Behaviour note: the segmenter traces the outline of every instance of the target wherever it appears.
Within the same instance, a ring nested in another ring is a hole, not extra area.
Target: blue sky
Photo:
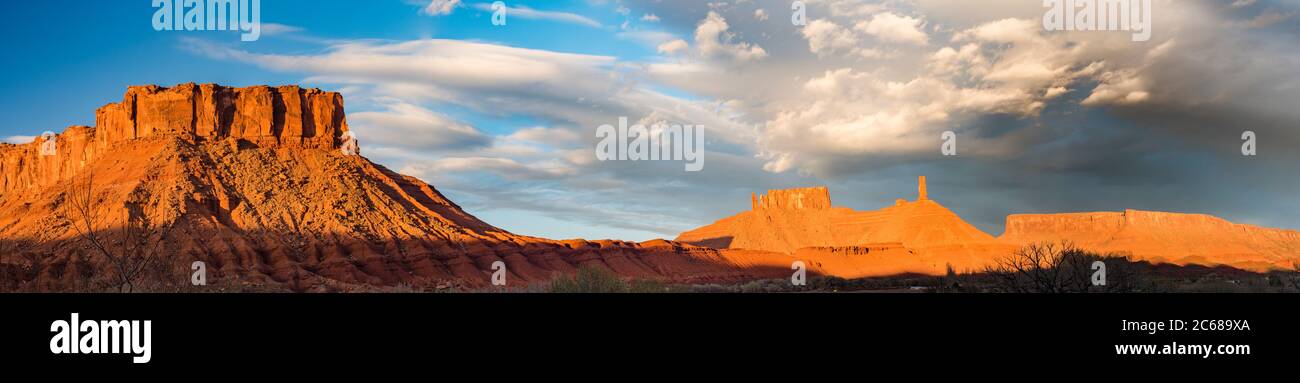
[[[144,84],[213,83],[236,86],[263,84],[298,84],[337,90],[337,84],[311,81],[300,74],[266,70],[255,65],[229,62],[194,53],[188,39],[199,39],[260,53],[307,54],[323,52],[333,41],[360,40],[402,41],[434,38],[479,41],[554,51],[638,59],[655,54],[653,45],[631,43],[617,34],[625,17],[614,6],[577,1],[511,2],[512,7],[544,4],[545,11],[581,14],[601,26],[521,18],[508,19],[508,28],[493,28],[489,12],[473,8],[475,3],[464,3],[455,13],[434,17],[420,13],[424,3],[409,1],[262,1],[262,24],[290,26],[295,32],[284,34],[265,33],[257,42],[238,43],[238,31],[154,31],[150,21],[156,10],[148,1],[50,1],[5,3],[5,12],[12,22],[0,26],[9,36],[26,36],[6,41],[10,52],[22,52],[4,57],[2,71],[4,90],[0,95],[0,138],[11,137],[13,142],[48,131],[58,132],[70,125],[94,125],[94,110],[105,103],[119,101],[127,86]],[[482,219],[533,235],[605,237],[652,237],[653,233],[588,225],[575,231],[573,222],[560,221],[532,211],[506,209],[476,209]],[[528,115],[476,111],[452,104],[437,105],[438,111],[488,134],[508,134],[520,128],[545,123]],[[366,100],[348,98],[349,113],[372,109]]]
[[[117,101],[128,85],[194,82],[238,85],[302,83],[302,77],[201,57],[181,49],[180,37],[194,37],[219,41],[237,39],[237,31],[161,32],[153,30],[150,21],[156,9],[147,0],[135,1],[23,1],[4,5],[8,21],[0,27],[10,37],[5,43],[11,53],[2,60],[5,91],[0,94],[0,135],[34,135],[46,130],[59,130],[69,125],[93,125],[94,109],[108,102]],[[511,29],[491,28],[485,12],[462,10],[446,17],[429,17],[419,14],[420,6],[401,1],[368,1],[326,0],[310,2],[263,0],[263,23],[276,23],[305,29],[314,39],[382,39],[403,40],[433,37],[493,41],[559,51],[637,57],[654,53],[653,47],[625,43],[606,28],[523,19],[510,21]],[[262,52],[318,52],[323,46],[289,38],[269,36],[247,45],[250,50]],[[546,1],[548,9],[588,11],[592,18],[616,24],[614,9],[590,6],[580,1]],[[559,36],[579,36],[583,38],[555,38]]]
[[[92,125],[96,107],[119,100],[128,85],[198,82],[229,85],[296,84],[344,92],[350,124],[361,138],[364,156],[393,169],[425,179],[482,219],[517,233],[557,238],[667,238],[749,207],[749,192],[827,184],[837,205],[872,210],[914,195],[916,175],[928,176],[931,196],[982,229],[999,235],[1006,214],[1133,209],[1208,213],[1239,222],[1300,229],[1300,203],[1292,197],[1300,182],[1283,176],[1298,158],[1300,115],[1292,103],[1300,94],[1300,31],[1297,4],[1286,1],[1154,0],[1157,17],[1150,42],[1131,42],[1127,32],[1051,32],[1039,25],[1044,10],[1036,1],[807,0],[805,25],[794,25],[789,1],[596,0],[508,1],[507,26],[492,26],[487,3],[475,0],[261,1],[263,34],[256,42],[241,42],[237,32],[154,31],[151,1],[4,1],[6,53],[0,61],[0,139],[15,141],[71,125]],[[684,172],[680,163],[598,162],[592,152],[595,127],[618,120],[706,125],[706,166],[702,172]],[[1248,159],[1236,154],[1243,129],[1259,132],[1261,153]],[[938,154],[940,132],[956,131],[961,155],[949,158]]]

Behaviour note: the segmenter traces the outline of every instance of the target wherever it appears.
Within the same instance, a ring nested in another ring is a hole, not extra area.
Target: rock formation
[[[347,129],[341,94],[294,86],[229,88],[211,84],[183,84],[172,88],[153,86],[136,86],[128,88],[123,101],[102,107],[96,111],[97,141],[99,149],[118,141],[171,133],[203,140],[230,138],[241,139],[257,145],[271,145],[306,148],[333,148]]]
[[[918,187],[918,201],[923,201],[928,200],[928,196],[925,176],[919,176]]]
[[[0,148],[0,196],[20,189],[42,187],[65,181],[84,167],[94,163],[109,150],[130,145],[129,141],[159,136],[170,136],[197,143],[231,140],[246,145],[291,148],[335,148],[347,128],[341,94],[294,86],[233,88],[210,84],[184,84],[165,89],[154,85],[129,87],[121,103],[109,103],[96,111],[96,127],[71,127],[55,138],[60,141],[53,155],[33,147],[8,145]],[[41,160],[34,156],[53,157]]]
[[[495,261],[507,264],[509,286],[543,282],[584,265],[603,267],[629,278],[647,278],[686,283],[743,281],[760,278],[788,278],[792,261],[805,261],[810,273],[848,277],[977,270],[1029,242],[1069,240],[1094,251],[1123,251],[1154,262],[1223,264],[1255,270],[1289,268],[1300,259],[1300,233],[1232,223],[1212,216],[1138,211],[1009,216],[1005,235],[997,239],[970,225],[929,196],[924,177],[918,179],[918,198],[870,212],[833,206],[826,187],[772,190],[761,196],[751,193],[751,209],[680,235],[676,241],[550,240],[513,234],[477,219],[423,181],[396,173],[361,156],[346,121],[341,94],[293,86],[232,88],[215,85],[184,84],[169,88],[154,86],[129,87],[121,101],[97,109],[95,127],[74,126],[21,145],[0,144],[0,288],[39,291],[90,290],[109,265],[72,225],[78,217],[70,212],[70,198],[90,179],[96,229],[108,243],[121,242],[120,229],[144,218],[167,231],[159,233],[165,256],[153,277],[176,285],[189,282],[189,264],[200,260],[207,265],[209,281],[299,291],[344,291],[402,285],[415,287],[488,286]]]
[[[401,285],[417,287],[486,286],[496,260],[507,264],[509,285],[518,286],[544,281],[587,264],[608,268],[623,276],[686,282],[725,282],[770,276],[760,267],[723,257],[719,251],[664,241],[634,243],[619,241],[557,241],[516,235],[478,220],[419,179],[398,174],[357,155],[344,153],[348,128],[340,94],[293,86],[232,88],[213,85],[183,84],[175,87],[141,86],[128,88],[123,100],[98,109],[96,127],[73,126],[57,136],[56,155],[40,156],[41,141],[20,145],[0,144],[0,256],[4,288],[43,291],[93,288],[93,279],[110,267],[70,224],[80,218],[69,212],[69,196],[91,179],[97,229],[112,243],[115,230],[142,216],[162,228],[165,266],[155,277],[187,284],[192,261],[205,262],[210,283],[231,283],[306,291],[331,291]],[[734,252],[739,257],[768,257],[760,252]],[[776,276],[788,275],[788,264]]]
[[[991,260],[1010,253],[1014,248],[975,228],[935,201],[928,198],[924,178],[919,179],[917,201],[900,200],[893,206],[874,211],[860,211],[832,206],[826,187],[772,190],[757,198],[754,209],[678,235],[677,241],[719,249],[749,249],[808,256],[839,248],[830,254],[855,254],[847,248],[873,248],[875,257],[850,259],[824,269],[827,274],[849,277],[872,275],[885,275],[902,269],[908,272],[940,274],[950,265],[959,270],[972,270],[981,268]]]
[[[1138,211],[1052,214],[1021,214],[1008,216],[1005,233],[997,239],[979,230],[928,197],[924,176],[919,178],[916,201],[896,200],[895,205],[874,211],[858,211],[831,205],[825,188],[774,190],[761,197],[752,197],[753,209],[679,235],[677,241],[719,249],[745,249],[790,254],[793,258],[813,263],[814,270],[824,274],[851,277],[907,273],[942,274],[949,265],[958,271],[982,269],[993,261],[1011,255],[1018,247],[1033,243],[1069,241],[1082,248],[1099,253],[1112,253],[1154,263],[1224,265],[1252,271],[1288,270],[1300,265],[1300,232],[1238,224],[1208,215]],[[773,267],[781,260],[772,258]]]
[[[1101,252],[1125,253],[1137,259],[1159,263],[1217,265],[1226,265],[1253,271],[1266,271],[1274,269],[1292,269],[1300,260],[1300,232],[1233,223],[1210,215],[1127,210],[1123,212],[1068,213],[1058,214],[1016,214],[1007,217],[1006,229],[1000,239],[1008,243],[1023,244],[1053,240],[1068,240],[1084,248]]]

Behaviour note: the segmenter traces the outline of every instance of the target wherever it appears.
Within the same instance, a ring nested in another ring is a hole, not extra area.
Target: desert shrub
[[[713,283],[709,284],[694,285],[688,286],[688,292],[697,293],[729,293],[736,292],[732,285],[724,285]]]
[[[691,292],[689,288],[682,286],[663,282],[663,281],[647,279],[633,279],[629,284],[629,292],[634,293],[663,293],[686,292]]]
[[[945,265],[945,275],[938,277],[932,278],[927,290],[929,292],[976,292],[979,290],[971,290],[968,283],[964,282],[962,276],[956,272],[950,263]]]
[[[583,265],[574,275],[558,277],[550,283],[549,292],[556,293],[620,293],[631,292],[631,286],[611,271],[602,267],[590,265]]]
[[[853,281],[847,280],[843,278],[831,276],[820,276],[810,278],[806,286],[791,286],[797,291],[811,290],[820,291],[840,291],[853,289]]]
[[[781,279],[766,279],[762,280],[756,280],[747,282],[739,286],[737,292],[744,293],[769,293],[793,291],[796,286],[792,286],[789,280]]]
[[[1130,262],[1125,256],[1115,254],[1101,255],[1083,250],[1068,242],[1055,243],[1047,242],[1027,245],[1008,256],[997,260],[994,265],[987,267],[984,272],[992,278],[992,291],[1023,293],[1073,293],[1096,292],[1127,292],[1136,290],[1139,282]],[[1105,263],[1105,285],[1094,285],[1092,279],[1094,262]]]

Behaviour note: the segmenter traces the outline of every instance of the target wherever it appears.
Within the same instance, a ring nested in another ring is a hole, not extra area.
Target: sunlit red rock
[[[902,271],[914,273],[942,274],[949,265],[959,271],[979,270],[996,258],[1010,253],[1014,248],[968,224],[955,214],[927,196],[922,177],[918,187],[918,199],[914,201],[901,200],[894,205],[873,211],[861,211],[832,206],[826,187],[774,190],[754,199],[753,209],[700,228],[682,233],[676,240],[703,246],[722,249],[749,249],[791,254],[798,258],[821,263],[820,270],[827,274],[845,277],[897,274]],[[844,254],[859,254],[848,257]]]
[[[6,271],[7,284],[37,291],[87,289],[85,277],[107,267],[70,225],[67,198],[75,181],[93,175],[98,228],[120,227],[127,219],[126,206],[134,205],[155,224],[172,226],[162,243],[168,264],[181,272],[165,277],[187,282],[190,262],[205,261],[212,281],[234,281],[304,291],[328,291],[404,285],[415,287],[488,286],[495,262],[505,263],[510,287],[541,283],[586,265],[607,268],[626,278],[647,278],[683,283],[737,282],[762,278],[790,278],[793,262],[802,262],[810,274],[849,277],[977,271],[1025,243],[1068,240],[1095,252],[1126,252],[1139,259],[1180,264],[1221,264],[1253,270],[1289,268],[1300,259],[1300,232],[1231,223],[1208,215],[1136,211],[1009,216],[1005,233],[998,239],[970,225],[942,205],[943,189],[931,196],[921,177],[916,198],[868,212],[833,206],[826,187],[773,190],[761,196],[752,193],[749,210],[682,234],[675,241],[553,240],[513,234],[475,218],[424,181],[393,172],[362,157],[347,125],[341,94],[293,86],[232,88],[209,84],[129,87],[121,101],[97,109],[95,127],[75,126],[25,145],[0,144],[0,267]]]
[[[518,287],[545,281],[585,265],[604,267],[626,277],[659,279],[684,283],[729,282],[784,275],[786,267],[776,274],[732,262],[715,250],[661,241],[642,244],[620,241],[555,241],[512,234],[475,218],[423,181],[396,173],[359,156],[344,154],[348,129],[340,94],[295,86],[231,88],[214,85],[183,84],[169,89],[156,86],[130,87],[122,102],[105,105],[97,111],[97,127],[72,127],[57,136],[57,155],[40,156],[41,142],[18,145],[0,144],[0,250],[6,270],[23,270],[14,283],[33,290],[86,289],[86,273],[108,267],[69,224],[67,196],[75,181],[93,175],[98,228],[121,227],[127,218],[127,204],[138,204],[154,224],[172,226],[162,243],[169,266],[180,271],[167,277],[188,283],[190,262],[205,261],[211,281],[232,280],[304,291],[345,290],[383,286],[407,285],[419,288],[450,286],[479,287],[488,285],[494,261],[507,264],[509,286]]]
[[[1067,240],[1085,248],[1103,252],[1127,253],[1136,259],[1175,264],[1227,265],[1254,271],[1266,271],[1272,269],[1291,269],[1300,263],[1300,232],[1235,223],[1209,215],[1127,210],[1123,212],[1068,213],[1054,214],[1015,214],[1007,217],[1006,231],[1000,238],[1008,243],[1021,244],[1051,240]]]
[[[1300,263],[1300,232],[1238,224],[1207,215],[1139,211],[1049,214],[1020,214],[1008,216],[1005,233],[997,239],[970,225],[927,196],[925,178],[920,177],[917,201],[898,200],[895,205],[869,212],[831,206],[825,188],[775,190],[762,197],[751,196],[753,209],[681,234],[676,240],[718,249],[749,249],[791,254],[797,259],[813,261],[821,273],[847,277],[908,273],[941,274],[950,266],[957,271],[980,270],[1024,244],[1067,241],[1090,251],[1130,256],[1134,260],[1176,264],[1223,265],[1254,271],[1291,269]],[[847,256],[843,254],[885,254],[889,256]],[[862,249],[875,248],[874,253]]]

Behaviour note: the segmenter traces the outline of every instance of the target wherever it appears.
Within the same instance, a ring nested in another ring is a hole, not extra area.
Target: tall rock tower
[[[927,193],[926,178],[925,176],[919,176],[918,187],[918,201],[924,201],[928,199]]]

